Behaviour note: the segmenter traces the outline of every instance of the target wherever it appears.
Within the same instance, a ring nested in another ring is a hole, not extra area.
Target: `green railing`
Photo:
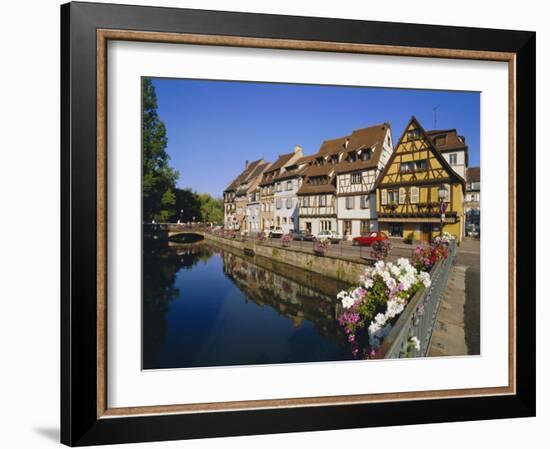
[[[383,339],[377,358],[386,358],[391,359],[409,357],[424,357],[428,354],[442,298],[445,292],[448,279],[456,252],[456,242],[452,239],[447,259],[440,260],[431,271],[431,283],[430,287],[416,293],[398,319],[388,335]],[[420,343],[418,350],[411,342],[411,337],[416,337]]]

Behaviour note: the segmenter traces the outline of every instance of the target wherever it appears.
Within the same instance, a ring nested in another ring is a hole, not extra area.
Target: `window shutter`
[[[404,204],[405,202],[406,192],[405,188],[401,187],[400,189],[399,187],[399,204]]]
[[[419,191],[418,187],[411,187],[410,194],[410,202],[413,204],[417,204],[419,201]]]
[[[382,205],[386,205],[387,203],[387,191],[388,190],[384,189],[380,191],[381,200],[380,198],[380,200]]]

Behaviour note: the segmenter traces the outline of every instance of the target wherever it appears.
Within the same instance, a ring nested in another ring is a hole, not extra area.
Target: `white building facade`
[[[372,231],[378,230],[375,187],[376,180],[388,161],[393,151],[393,145],[390,127],[387,123],[355,131],[351,136],[343,160],[336,169],[337,174],[336,179],[338,230],[344,238],[349,240],[355,237],[367,234]]]
[[[281,227],[284,233],[299,229],[299,202],[297,194],[302,184],[305,170],[311,158],[305,157],[301,157],[294,160],[283,167],[275,178],[274,183],[274,201],[273,205],[274,217],[274,225]],[[302,156],[302,151],[300,147],[299,154]]]

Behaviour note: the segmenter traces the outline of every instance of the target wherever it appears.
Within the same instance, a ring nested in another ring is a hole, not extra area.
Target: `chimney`
[[[248,160],[245,160],[245,169],[248,168],[249,162]]]
[[[344,145],[344,148],[348,149],[347,148],[349,144],[350,139],[348,138],[347,137]]]
[[[294,152],[295,153],[302,153],[302,147],[299,145],[295,145]]]

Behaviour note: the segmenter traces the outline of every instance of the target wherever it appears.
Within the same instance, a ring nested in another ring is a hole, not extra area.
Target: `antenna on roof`
[[[434,120],[434,130],[437,129],[437,109],[441,106],[439,105],[433,108]]]

